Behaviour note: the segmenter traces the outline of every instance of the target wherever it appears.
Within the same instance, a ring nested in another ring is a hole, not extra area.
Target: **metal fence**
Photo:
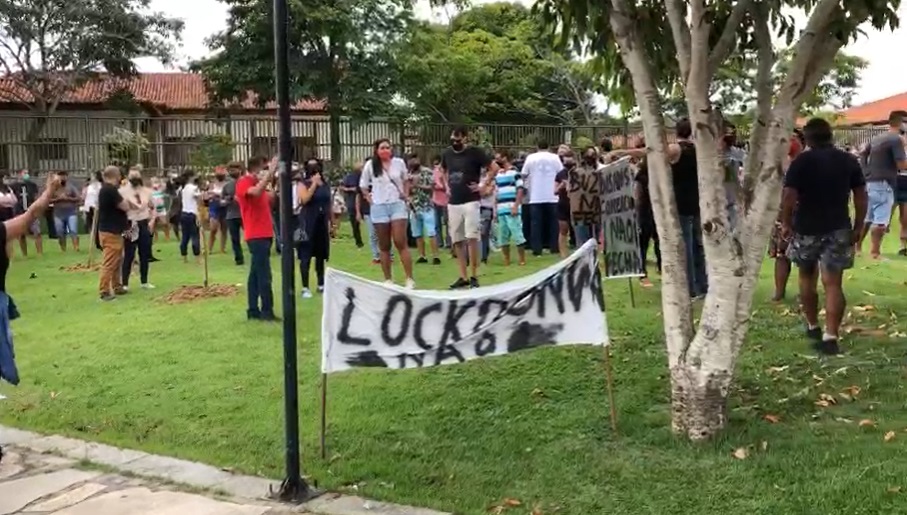
[[[276,154],[278,127],[275,117],[235,115],[225,118],[203,117],[138,117],[124,113],[86,111],[50,117],[43,122],[34,116],[0,112],[0,170],[30,169],[37,172],[66,170],[75,175],[86,175],[109,164],[129,165],[140,163],[151,173],[190,168],[205,169],[231,161],[244,161],[253,156]],[[442,123],[406,123],[390,120],[360,122],[341,120],[334,136],[328,116],[297,116],[292,120],[293,148],[297,161],[316,156],[336,166],[348,166],[371,154],[374,141],[380,138],[390,139],[399,152],[416,152],[426,163],[447,147],[454,124]],[[508,149],[516,152],[532,150],[541,138],[554,146],[565,142],[577,148],[598,143],[607,136],[617,149],[626,146],[643,133],[639,125],[625,123],[608,125],[573,125],[474,124],[470,126],[472,141],[489,148]],[[872,127],[837,129],[836,138],[840,145],[860,146],[885,128]]]

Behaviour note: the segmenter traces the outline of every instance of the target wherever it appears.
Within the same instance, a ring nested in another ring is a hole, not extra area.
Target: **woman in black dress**
[[[298,224],[294,234],[297,246],[297,256],[300,262],[300,269],[302,280],[302,298],[312,298],[309,276],[311,264],[314,259],[317,282],[318,293],[323,293],[325,266],[330,254],[330,241],[335,229],[331,187],[328,181],[324,176],[321,162],[316,159],[310,159],[305,163],[302,180],[295,186],[299,205]]]

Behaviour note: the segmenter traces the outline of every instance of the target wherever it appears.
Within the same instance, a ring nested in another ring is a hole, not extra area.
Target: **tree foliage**
[[[167,64],[173,56],[173,45],[182,31],[182,22],[158,13],[147,12],[150,0],[0,0],[0,65],[6,76],[0,85],[0,95],[9,100],[20,102],[44,116],[52,114],[66,94],[104,73],[117,77],[128,77],[136,72],[134,59],[141,57],[155,57]]]
[[[520,4],[502,2],[480,5],[464,11],[453,18],[448,26],[425,23],[414,24],[407,40],[397,51],[400,74],[401,95],[412,104],[415,112],[443,121],[476,121],[556,124],[560,123],[589,122],[593,115],[591,93],[593,79],[580,64],[572,60],[570,53],[556,50],[546,32],[542,20]]]

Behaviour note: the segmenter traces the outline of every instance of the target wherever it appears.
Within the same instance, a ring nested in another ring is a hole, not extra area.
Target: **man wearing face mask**
[[[450,289],[473,288],[479,287],[477,272],[480,256],[479,249],[480,227],[480,206],[482,175],[483,168],[493,177],[497,172],[498,166],[485,151],[480,148],[468,145],[468,132],[465,126],[458,126],[451,132],[451,146],[443,152],[441,161],[442,179],[449,193],[448,211],[450,236],[455,249],[461,276],[451,285]],[[467,257],[472,272],[467,274]]]
[[[236,185],[243,172],[243,165],[238,162],[234,162],[227,165],[229,178],[223,186],[221,202],[223,206],[225,221],[226,226],[230,237],[232,249],[234,256],[234,261],[237,266],[242,266],[244,262],[241,237],[242,221],[240,210],[235,198],[236,192]]]
[[[72,241],[73,248],[77,253],[79,249],[78,222],[77,210],[81,197],[81,192],[68,178],[68,172],[63,171],[58,174],[61,180],[61,187],[53,200],[53,217],[61,251],[66,252],[66,238],[69,237]]]
[[[410,209],[410,227],[412,235],[416,242],[419,257],[416,263],[421,264],[429,263],[426,254],[426,241],[428,241],[432,255],[432,263],[440,266],[438,243],[436,239],[437,227],[434,208],[431,199],[434,188],[434,174],[432,169],[422,166],[418,155],[411,154],[407,163],[411,185]]]
[[[154,230],[155,212],[152,200],[152,190],[144,186],[141,172],[135,168],[131,168],[128,173],[126,185],[121,187],[119,191],[122,198],[128,199],[133,203],[126,212],[127,218],[131,226],[124,235],[124,256],[122,264],[122,286],[124,290],[128,290],[129,280],[134,260],[138,254],[141,285],[141,289],[154,289],[153,285],[148,282],[149,266],[152,255],[152,235]]]

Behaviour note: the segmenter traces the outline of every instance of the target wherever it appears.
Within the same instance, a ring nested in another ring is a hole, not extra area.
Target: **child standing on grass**
[[[508,150],[502,150],[496,156],[496,161],[500,168],[495,178],[496,193],[495,198],[498,234],[497,243],[502,251],[505,266],[509,266],[511,257],[510,246],[514,244],[517,248],[520,266],[525,265],[525,239],[522,226],[521,206],[525,192],[521,175],[512,164],[513,158],[512,153]]]

